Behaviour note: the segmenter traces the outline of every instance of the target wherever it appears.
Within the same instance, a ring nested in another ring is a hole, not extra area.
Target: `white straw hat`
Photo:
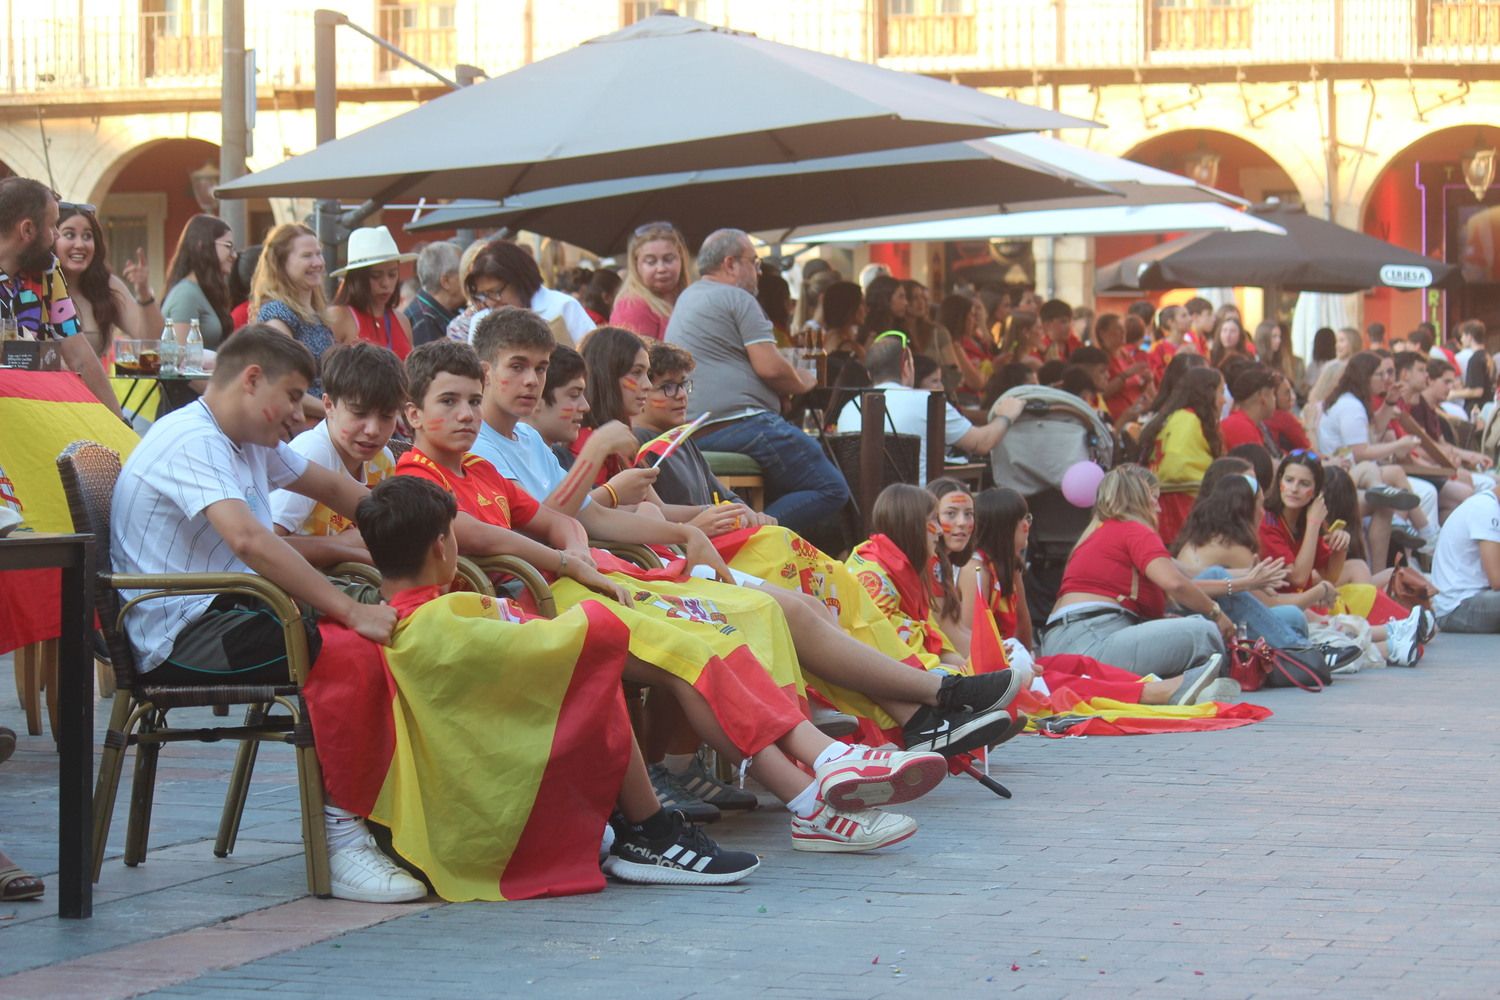
[[[330,273],[336,278],[352,270],[393,262],[414,261],[418,255],[414,253],[401,253],[394,239],[385,225],[376,227],[355,229],[350,235],[347,250],[347,265]]]

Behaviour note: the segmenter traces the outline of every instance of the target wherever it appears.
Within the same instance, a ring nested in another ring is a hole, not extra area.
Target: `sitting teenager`
[[[1275,372],[1263,364],[1251,363],[1238,369],[1228,384],[1233,403],[1230,413],[1221,421],[1219,430],[1225,452],[1244,444],[1252,444],[1264,446],[1274,458],[1280,454],[1274,439],[1265,423],[1276,410],[1276,389],[1284,380]]]
[[[626,882],[720,885],[740,880],[759,864],[753,854],[721,851],[706,835],[663,810],[651,789],[617,686],[621,677],[671,692],[716,749],[738,762],[789,805],[794,849],[821,851],[869,850],[910,837],[916,825],[907,818],[867,809],[865,801],[909,802],[937,785],[947,768],[939,755],[869,750],[832,741],[809,726],[758,666],[721,663],[686,631],[623,606],[588,600],[553,620],[534,618],[504,602],[470,593],[445,594],[457,566],[456,503],[440,486],[403,475],[380,485],[358,508],[388,598],[400,617],[390,649],[382,652],[354,635],[329,633],[338,661],[313,689],[314,716],[332,763],[330,783],[355,808],[392,826],[394,847],[423,868],[445,898],[511,898],[597,889],[598,834],[617,799],[621,810],[605,871]],[[394,774],[373,788],[359,782],[368,730],[342,732],[360,724],[360,669],[390,677],[374,686],[384,709],[395,689],[403,720],[434,720],[434,732],[397,730]],[[449,823],[429,814],[436,788],[447,798]],[[541,829],[531,829],[534,810],[545,806],[567,814],[540,818]],[[830,836],[828,826],[859,828],[856,836]],[[445,743],[445,727],[468,735]]]
[[[1223,673],[1225,644],[1235,639],[1235,624],[1175,563],[1155,528],[1159,494],[1155,476],[1142,466],[1127,464],[1109,470],[1099,486],[1093,518],[1068,560],[1057,599],[1041,641],[1043,654],[1072,653],[1089,656],[1140,675],[1152,673],[1164,679],[1202,668],[1198,675]],[[1164,618],[1168,597],[1194,615],[1181,618]]]
[[[888,428],[894,433],[916,435],[919,439],[918,478],[925,483],[927,464],[927,423],[930,392],[914,388],[915,366],[906,335],[898,331],[887,331],[876,336],[867,349],[864,362],[874,384],[873,388],[884,393]],[[987,456],[1002,439],[1025,405],[1018,398],[999,399],[994,415],[987,424],[975,426],[950,403],[944,400],[944,442],[947,447],[975,455]],[[838,417],[838,431],[856,434],[862,428],[861,401],[857,396],[844,406]]]
[[[1189,671],[1164,680],[1143,681],[1138,674],[1083,656],[1065,654],[1032,658],[1034,640],[1024,581],[1024,566],[1032,520],[1025,498],[1013,489],[999,487],[985,490],[975,499],[976,519],[973,558],[960,570],[958,587],[964,618],[973,622],[977,611],[989,611],[1009,661],[1014,668],[1030,663],[1053,696],[1065,691],[1082,700],[1103,696],[1121,702],[1153,705],[1190,704],[1238,697],[1239,686],[1206,667],[1194,673]]]
[[[956,589],[959,571],[972,557],[975,520],[974,499],[967,486],[955,479],[944,478],[928,482],[927,489],[937,500],[937,517],[941,532],[941,546],[946,553],[946,560],[933,560],[930,565],[935,587],[940,591],[945,584]],[[939,606],[939,625],[960,652],[968,656],[972,616],[966,619],[955,606]]]
[[[311,462],[345,476],[368,488],[394,475],[395,462],[387,446],[406,398],[407,380],[404,366],[392,351],[362,341],[330,348],[321,365],[326,416],[318,425],[292,439],[290,449]],[[321,504],[292,490],[280,489],[271,494],[272,518],[276,532],[313,565],[324,568],[343,561],[366,562],[370,559],[354,521]]]
[[[1312,446],[1306,430],[1296,412],[1295,383],[1283,376],[1278,381],[1275,394],[1275,408],[1271,415],[1263,422],[1279,455],[1299,449],[1310,449]]]
[[[1152,471],[1160,483],[1159,536],[1164,542],[1171,543],[1188,515],[1205,470],[1224,451],[1219,431],[1219,418],[1225,402],[1224,382],[1219,371],[1208,366],[1186,371],[1167,398],[1160,402],[1155,414],[1142,430],[1139,445],[1140,462]]]
[[[1441,529],[1433,560],[1433,578],[1439,592],[1433,603],[1439,627],[1450,632],[1491,634],[1500,632],[1500,502],[1492,488],[1476,493],[1451,513]]]
[[[936,750],[951,756],[994,741],[1010,722],[1006,707],[1016,694],[1015,677],[1007,674],[978,678],[944,678],[903,664],[856,641],[834,624],[818,601],[780,589],[724,585],[734,576],[699,529],[591,503],[580,511],[580,522],[543,503],[472,451],[485,411],[485,368],[470,346],[447,341],[415,348],[408,362],[411,394],[406,413],[416,433],[416,444],[398,463],[397,472],[434,480],[456,495],[461,512],[456,522],[460,551],[467,555],[516,554],[549,574],[565,571],[571,578],[553,584],[554,597],[562,610],[590,596],[581,584],[699,633],[722,657],[744,657],[746,648],[789,695],[800,696],[804,689],[803,668],[826,694],[833,684],[864,696],[902,726],[906,750]],[[518,412],[538,398],[553,344],[548,334],[529,346],[519,340],[495,351],[488,399],[502,436],[515,431]],[[687,558],[664,571],[646,571],[586,546],[589,535],[617,542],[684,545]],[[589,480],[577,466],[550,492],[581,486]],[[701,564],[719,578],[681,580],[682,571]],[[535,470],[527,475],[547,483],[557,477]],[[484,345],[486,324],[480,323],[475,336]]]
[[[640,445],[645,446],[686,423],[687,401],[693,390],[691,375],[696,365],[691,355],[680,347],[656,341],[648,346],[650,388],[644,408],[630,420],[630,424]],[[690,438],[680,442],[670,456],[654,464],[659,471],[652,485],[664,502],[672,504],[703,507],[724,503],[743,506],[743,501],[715,477],[706,458],[696,442]],[[554,351],[548,371],[548,385],[544,392],[543,404],[557,405],[552,383],[564,386],[586,376],[586,368],[578,355],[560,362],[559,351]],[[774,519],[764,518],[764,523],[774,523]]]
[[[1265,513],[1259,525],[1260,553],[1265,557],[1282,558],[1291,569],[1280,589],[1293,594],[1328,582],[1338,589],[1338,600],[1318,606],[1363,617],[1372,624],[1371,640],[1384,643],[1388,664],[1414,667],[1422,654],[1421,644],[1431,640],[1436,628],[1429,612],[1419,606],[1408,612],[1367,582],[1344,580],[1344,570],[1349,544],[1349,533],[1341,529],[1329,530],[1325,525],[1328,515],[1324,491],[1324,470],[1315,456],[1302,452],[1287,455],[1279,465],[1273,487],[1266,492]]]
[[[1457,383],[1456,371],[1445,360],[1423,359],[1412,353],[1405,353],[1393,359],[1397,385],[1395,393],[1396,405],[1408,414],[1437,445],[1448,461],[1457,471],[1455,476],[1443,482],[1439,493],[1440,509],[1445,512],[1458,506],[1476,490],[1492,487],[1495,481],[1489,470],[1494,466],[1489,457],[1473,451],[1457,447],[1452,427],[1443,412],[1442,405],[1451,395]]]

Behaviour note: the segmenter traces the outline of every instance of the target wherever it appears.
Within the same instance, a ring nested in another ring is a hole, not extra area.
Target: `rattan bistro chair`
[[[101,759],[94,801],[93,878],[99,879],[126,749],[135,745],[136,755],[124,859],[127,866],[139,865],[146,857],[158,753],[163,744],[175,742],[266,741],[286,743],[295,747],[308,887],[315,896],[330,896],[328,852],[324,826],[322,779],[300,686],[311,663],[301,618],[293,599],[261,577],[243,573],[117,574],[110,570],[110,504],[121,466],[118,454],[100,444],[83,440],[72,444],[56,459],[76,531],[94,534],[99,569],[92,596],[116,675],[117,689]],[[132,648],[122,630],[123,614],[134,605],[168,596],[236,594],[260,600],[279,618],[285,637],[291,682],[286,684],[212,684],[197,686],[152,685],[149,674],[138,673]],[[233,843],[255,755],[240,752],[228,791],[215,852],[222,857]],[[179,729],[168,722],[172,709],[247,705],[244,724]],[[141,592],[126,600],[123,590]],[[273,711],[277,705],[287,710],[286,716]]]

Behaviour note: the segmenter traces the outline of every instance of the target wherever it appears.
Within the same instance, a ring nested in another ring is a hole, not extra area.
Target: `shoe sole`
[[[1424,645],[1432,641],[1438,631],[1434,614],[1424,608],[1420,615],[1417,642]],[[0,760],[5,759],[0,755]]]
[[[932,751],[949,758],[996,743],[1012,724],[1013,720],[1005,708],[998,708],[984,714],[973,716],[967,724],[906,746],[907,751],[917,752]],[[946,740],[945,744],[939,746],[940,740]]]
[[[1195,704],[1197,698],[1203,691],[1220,678],[1223,660],[1221,654],[1214,654],[1209,660],[1205,661],[1204,667],[1196,678],[1191,686],[1185,689],[1181,688],[1174,694],[1168,704],[1176,706]]]
[[[643,864],[630,861],[612,855],[600,865],[603,871],[617,880],[632,884],[689,885],[727,885],[740,881],[759,867],[759,862],[743,871],[716,874],[697,872],[682,868]]]
[[[341,887],[335,882],[331,887],[331,894],[334,898],[351,901],[380,904],[389,904],[421,901],[429,895],[425,886],[421,887],[420,893],[399,895],[388,895],[360,890],[349,887]]]
[[[792,844],[794,850],[818,853],[861,853],[876,850],[902,842],[915,835],[917,829],[914,824],[911,828],[875,842],[866,844],[854,843],[831,838],[799,836],[793,833]]]
[[[948,774],[947,763],[939,756],[910,759],[896,770],[879,764],[867,765],[870,774],[863,773],[858,765],[851,765],[844,772],[835,772],[820,790],[823,800],[831,807],[842,812],[856,812],[879,806],[899,804],[917,799],[934,789]]]
[[[1198,693],[1198,699],[1192,704],[1199,705],[1210,702],[1217,703],[1230,703],[1242,695],[1243,691],[1239,683],[1229,678],[1218,677]]]
[[[1379,506],[1402,511],[1410,511],[1420,506],[1420,498],[1411,493],[1391,495],[1382,493],[1378,491],[1366,491],[1363,498],[1372,506]]]

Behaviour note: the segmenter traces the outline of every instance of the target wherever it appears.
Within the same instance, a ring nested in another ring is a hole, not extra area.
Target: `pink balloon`
[[[1076,463],[1067,469],[1062,478],[1061,491],[1066,500],[1077,507],[1090,509],[1095,502],[1099,485],[1106,473],[1096,462],[1085,460]]]

